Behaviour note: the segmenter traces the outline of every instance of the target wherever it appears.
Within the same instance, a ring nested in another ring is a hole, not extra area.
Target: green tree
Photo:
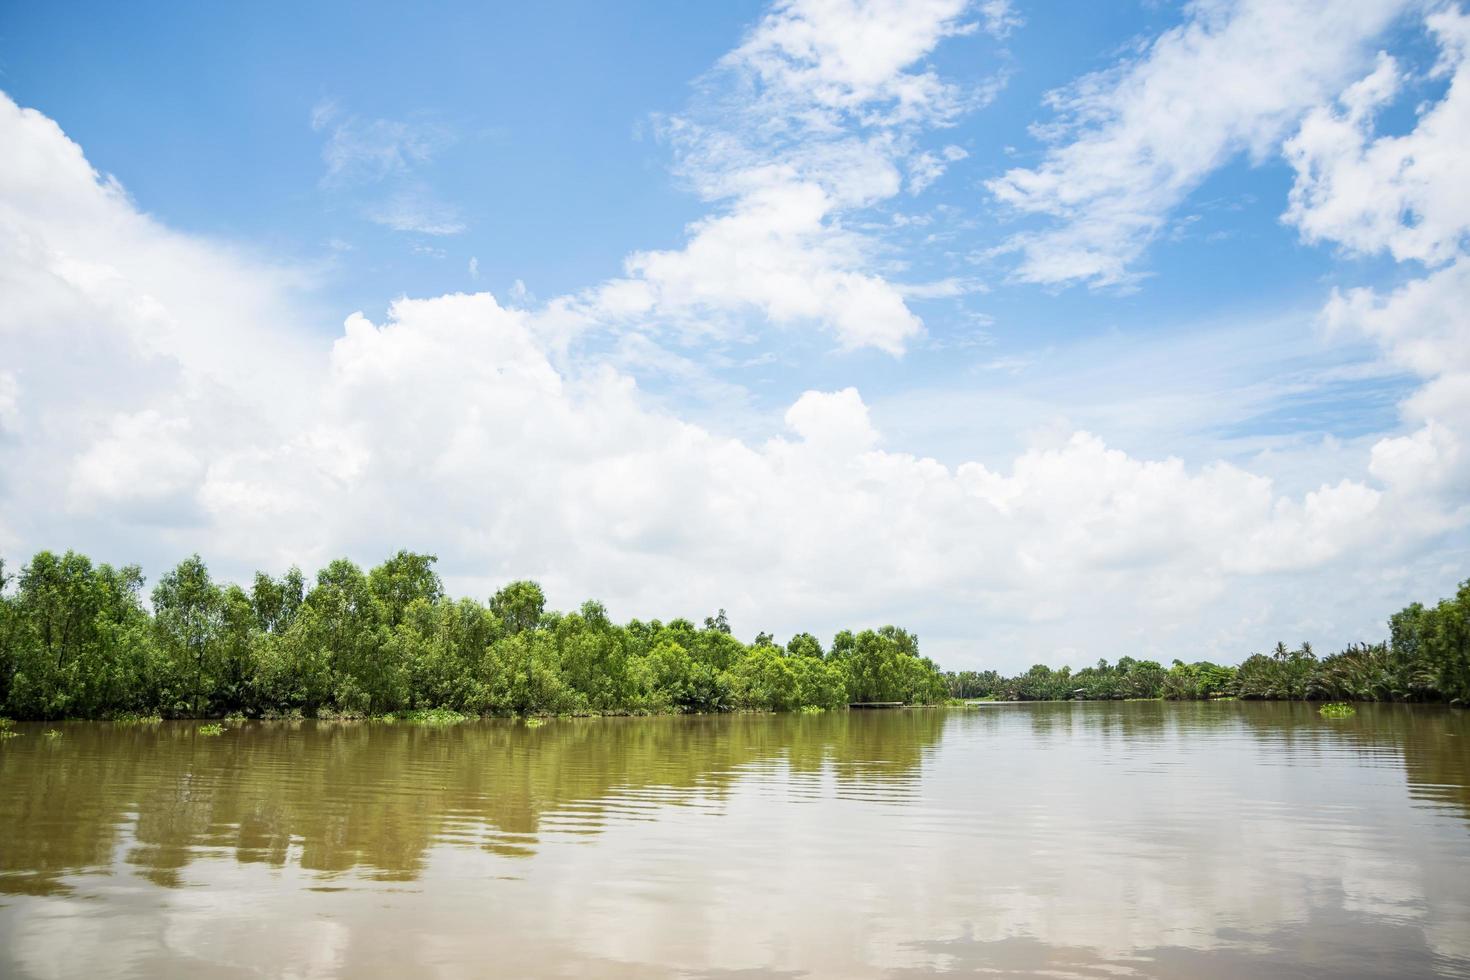
[[[845,671],[837,664],[810,655],[791,655],[786,659],[797,680],[799,705],[829,709],[839,708],[849,703]]]
[[[351,714],[378,714],[400,709],[406,700],[406,666],[395,657],[399,649],[386,643],[387,629],[380,636],[380,609],[366,576],[357,565],[343,558],[332,562],[318,574],[318,582],[305,599],[305,608],[312,611],[313,641],[325,648],[330,669],[332,700],[338,710]]]
[[[685,648],[673,639],[666,638],[659,641],[641,660],[647,701],[652,705],[665,705],[687,710],[695,704],[694,683],[695,663]]]
[[[251,593],[251,601],[259,630],[272,634],[282,633],[293,623],[304,601],[305,593],[305,580],[300,568],[293,567],[278,580],[262,572],[256,572]]]
[[[1418,644],[1420,654],[1434,678],[1437,689],[1447,699],[1455,703],[1470,703],[1470,579],[1461,584],[1455,596],[1443,600],[1421,617]]]
[[[96,717],[128,708],[140,700],[157,697],[162,683],[155,651],[148,638],[149,621],[139,596],[144,579],[138,566],[93,565],[88,558],[70,551],[61,556],[42,550],[22,569],[15,594],[6,602],[6,631],[10,678],[5,711],[20,717],[49,718],[68,716]]]
[[[221,617],[218,645],[217,672],[211,699],[217,711],[228,712],[243,710],[254,702],[252,686],[256,670],[255,657],[260,631],[251,597],[239,585],[230,584],[222,590]]]
[[[720,632],[726,635],[730,635],[732,631],[728,621],[725,609],[720,608],[715,617],[706,617],[704,621],[704,627],[708,630]]]
[[[490,609],[501,621],[509,633],[516,633],[533,629],[539,625],[545,606],[545,594],[538,583],[527,580],[519,580],[510,583],[496,593],[490,602]]]
[[[16,652],[19,615],[9,589],[15,578],[14,574],[7,571],[5,559],[0,555],[0,711],[9,703],[9,696],[16,665]]]
[[[1235,694],[1238,689],[1236,669],[1204,661],[1188,664],[1176,658],[1165,675],[1162,687],[1163,697],[1178,700],[1202,700],[1223,697]]]
[[[223,625],[224,604],[222,592],[213,582],[206,565],[196,553],[164,575],[152,592],[155,625],[162,644],[180,682],[181,706],[187,705],[196,717],[205,715],[219,668],[217,644]]]
[[[518,714],[546,713],[553,714],[572,713],[583,709],[584,701],[566,684],[559,671],[554,639],[542,632],[525,629],[502,638],[492,646],[486,661],[488,697],[492,708],[498,712]]]
[[[801,706],[801,694],[799,678],[784,655],[772,644],[754,645],[732,672],[733,692],[737,702],[741,707],[782,711],[791,710]]]
[[[847,670],[847,691],[856,702],[907,701],[911,685],[910,666],[907,661],[913,659],[905,649],[913,644],[908,634],[886,627],[880,631],[865,630],[855,636],[850,649],[834,641],[834,653],[841,651],[840,657]]]
[[[788,641],[786,648],[789,654],[793,656],[821,659],[825,656],[820,641],[810,633],[803,632],[795,635]]]
[[[437,602],[443,595],[442,581],[432,568],[437,560],[436,556],[400,550],[396,555],[371,570],[368,577],[370,589],[382,608],[382,618],[390,628],[396,627],[403,619],[410,604],[419,600],[431,603]]]
[[[581,694],[590,709],[602,711],[618,710],[629,705],[637,686],[629,671],[629,640],[625,633],[613,625],[601,603],[590,601],[583,604],[579,613],[562,618],[552,629],[562,676],[571,688]]]

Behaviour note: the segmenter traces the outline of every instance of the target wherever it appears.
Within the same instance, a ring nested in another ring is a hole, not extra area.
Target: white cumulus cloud
[[[1411,492],[1378,466],[1432,466],[1446,444],[1385,443],[1370,473],[1331,481],[1295,498],[1239,466],[1136,458],[1085,432],[1030,448],[1008,463],[947,465],[887,445],[857,389],[806,392],[788,408],[783,429],[762,440],[732,440],[647,400],[633,377],[564,343],[537,313],[504,307],[487,293],[398,301],[380,323],[355,313],[330,345],[293,325],[289,284],[271,267],[212,242],[177,234],[143,217],[47,118],[0,103],[0,139],[14,150],[0,162],[0,267],[7,303],[0,307],[4,370],[26,394],[10,401],[0,456],[6,546],[22,556],[33,548],[78,546],[108,560],[143,560],[152,572],[196,549],[228,575],[348,554],[366,563],[403,546],[439,552],[453,588],[483,595],[511,576],[539,576],[563,605],[597,595],[622,615],[696,614],[724,604],[745,629],[820,630],[898,620],[920,629],[931,651],[954,665],[984,662],[1011,668],[1056,655],[1240,655],[1261,629],[1290,627],[1303,590],[1350,609],[1384,585],[1321,575],[1370,555],[1378,562],[1406,514],[1445,527],[1444,499]],[[1396,301],[1344,298],[1369,314]]]
[[[36,548],[80,547],[107,561],[142,560],[152,574],[196,549],[228,576],[348,555],[367,563],[404,546],[438,553],[453,589],[483,596],[510,577],[538,576],[561,606],[594,595],[622,616],[700,615],[724,605],[743,632],[906,623],[952,667],[1123,655],[1235,658],[1276,639],[1356,640],[1423,581],[1441,581],[1470,520],[1470,271],[1447,165],[1463,136],[1459,15],[1433,15],[1449,88],[1404,136],[1377,136],[1373,116],[1406,77],[1396,60],[1373,61],[1372,41],[1401,5],[1349,0],[1325,18],[1301,3],[1194,2],[1183,24],[1126,61],[1055,96],[1064,123],[1040,165],[1010,171],[991,188],[1016,209],[1056,219],[1050,229],[1019,240],[1023,278],[1121,283],[1166,214],[1210,170],[1234,154],[1287,152],[1300,171],[1288,216],[1310,238],[1429,264],[1428,272],[1395,288],[1339,290],[1322,314],[1328,327],[1371,339],[1394,368],[1419,379],[1396,429],[1365,440],[1288,491],[1247,461],[1205,463],[1127,451],[1100,433],[1054,425],[999,458],[979,441],[949,463],[904,450],[857,388],[838,383],[802,393],[755,433],[736,439],[648,397],[635,373],[650,365],[689,384],[707,382],[700,365],[660,349],[659,331],[726,334],[742,319],[826,328],[839,345],[902,353],[924,329],[906,300],[982,288],[967,280],[900,284],[884,274],[883,243],[856,216],[936,178],[965,151],[922,143],[974,100],[931,70],[926,59],[948,37],[1015,28],[1007,4],[795,1],[778,5],[710,75],[690,111],[662,122],[678,171],[711,207],[679,247],[632,252],[622,276],[543,305],[518,281],[504,303],[487,292],[406,300],[346,317],[338,332],[307,320],[296,275],[228,244],[179,233],[144,215],[45,115],[0,100],[0,547],[20,559]],[[405,133],[351,122],[324,104],[313,121],[328,136],[328,175],[372,192],[387,224],[422,233],[449,233],[457,214],[392,205],[436,147]]]
[[[878,271],[884,243],[853,228],[852,216],[898,194],[906,183],[917,194],[966,154],[957,147],[920,151],[919,134],[946,124],[981,98],[941,79],[924,61],[944,39],[974,32],[967,0],[908,1],[792,0],[776,5],[700,84],[700,96],[687,112],[661,121],[661,131],[676,153],[676,169],[716,210],[688,227],[683,247],[635,252],[625,262],[626,278],[604,284],[571,303],[587,324],[671,326],[708,332],[751,313],[781,325],[816,325],[830,331],[843,349],[870,347],[898,355],[922,332],[922,322],[905,301],[905,288]]]
[[[1416,260],[1437,266],[1458,256],[1470,231],[1470,195],[1467,191],[1466,161],[1470,158],[1470,16],[1450,8],[1431,15],[1426,23],[1443,51],[1433,75],[1450,77],[1446,95],[1425,109],[1410,132],[1399,136],[1374,136],[1375,113],[1398,94],[1405,76],[1397,61],[1383,53],[1375,70],[1345,91],[1335,106],[1322,106],[1310,113],[1284,149],[1297,174],[1285,220],[1297,226],[1308,241],[1333,241],[1356,253],[1371,254],[1386,251],[1398,260]]]

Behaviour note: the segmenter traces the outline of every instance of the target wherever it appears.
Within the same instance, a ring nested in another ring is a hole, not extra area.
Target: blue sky
[[[0,479],[0,554],[71,545],[157,570],[197,549],[224,575],[347,552],[365,564],[402,545],[438,553],[451,585],[478,592],[511,575],[539,575],[563,605],[595,593],[624,615],[673,615],[725,604],[750,631],[902,619],[947,661],[1007,666],[1193,647],[1225,660],[1303,633],[1328,643],[1375,636],[1387,611],[1449,590],[1466,572],[1470,437],[1464,371],[1466,209],[1453,161],[1466,143],[1465,14],[1456,4],[1353,0],[1326,17],[1313,4],[1204,0],[1192,4],[794,1],[790,3],[280,6],[7,4],[0,12],[0,75],[18,155],[5,184],[12,267],[0,328],[0,459],[53,477]],[[64,337],[130,367],[112,389]],[[57,395],[82,384],[94,395],[84,412]],[[414,436],[408,417],[444,436]]]
[[[83,18],[63,5],[15,6],[5,19],[4,79],[13,99],[44,110],[86,149],[94,166],[117,177],[142,209],[179,229],[246,243],[279,260],[319,268],[309,298],[321,305],[323,330],[335,331],[342,310],[382,311],[394,298],[484,289],[503,295],[519,281],[538,298],[558,296],[615,275],[629,250],[677,247],[685,225],[707,211],[672,169],[669,149],[657,136],[657,118],[688,107],[695,82],[761,17],[763,5],[645,5],[616,11],[587,3],[486,9],[451,4],[422,13],[394,6],[317,5],[268,18],[247,8],[180,4],[145,20],[112,5],[94,5]],[[1000,40],[983,33],[948,40],[929,60],[947,76],[980,89],[1005,79],[991,103],[922,140],[927,147],[960,146],[970,155],[924,193],[883,202],[865,221],[954,209],[941,225],[894,237],[889,261],[907,264],[906,278],[974,277],[989,290],[978,296],[915,301],[931,343],[907,352],[900,372],[886,355],[827,357],[827,346],[758,334],[743,362],[796,342],[794,371],[776,364],[723,372],[777,409],[813,383],[903,390],[914,377],[972,386],[947,344],[983,341],[982,364],[1035,359],[1079,338],[1195,330],[1203,321],[1255,319],[1297,309],[1306,332],[1329,282],[1382,281],[1384,270],[1343,265],[1330,248],[1306,247],[1278,220],[1291,180],[1290,167],[1236,158],[1191,194],[1167,245],[1152,250],[1138,271],[1150,280],[1135,292],[1006,285],[1006,260],[974,257],[1004,242],[1015,222],[986,199],[984,180],[1038,158],[1043,147],[1027,130],[1046,119],[1045,93],[1114,62],[1119,51],[1180,19],[1167,5],[1045,4]],[[402,177],[328,179],[323,156],[335,127],[346,126],[367,137],[384,121],[432,135],[429,156]],[[443,208],[461,230],[440,236],[385,228],[366,213],[402,185]],[[1320,432],[1359,425],[1356,407],[1347,421],[1323,420]],[[324,130],[312,128],[313,113],[334,110]]]
[[[553,295],[613,273],[632,240],[672,241],[700,209],[668,178],[667,157],[654,140],[637,136],[652,112],[676,110],[687,98],[688,86],[760,12],[759,5],[631,5],[617,10],[596,4],[452,5],[411,10],[396,4],[279,5],[269,17],[256,7],[162,4],[147,18],[114,6],[16,5],[6,6],[4,57],[6,88],[20,102],[42,107],[82,144],[97,165],[118,177],[145,209],[177,227],[259,243],[305,263],[329,257],[332,240],[349,243],[357,254],[337,267],[323,290],[333,307],[381,308],[398,294],[426,295],[476,286],[465,271],[470,256],[479,257],[484,286],[506,290],[518,277]],[[453,236],[396,235],[362,218],[353,193],[322,188],[324,134],[311,128],[312,112],[326,102],[366,125],[380,118],[444,130],[446,144],[415,175],[461,214],[466,231]],[[451,254],[444,260],[412,252],[412,244],[429,242]]]
[[[329,306],[376,309],[397,297],[475,288],[507,290],[518,278],[543,296],[560,295],[614,274],[630,249],[671,247],[704,210],[670,169],[669,150],[655,137],[655,115],[678,112],[690,102],[692,85],[760,18],[762,4],[637,4],[615,10],[592,4],[501,5],[497,10],[447,5],[419,13],[393,5],[320,4],[266,18],[256,9],[194,4],[160,5],[148,19],[116,6],[12,5],[4,13],[3,79],[12,99],[44,110],[84,147],[94,165],[118,178],[144,210],[181,229],[245,241],[303,263],[334,259],[334,241],[354,250],[318,288]],[[940,274],[977,274],[972,262],[950,260],[941,252],[991,247],[1007,234],[984,200],[983,180],[1039,154],[1028,127],[1047,118],[1042,97],[1087,70],[1106,68],[1120,49],[1179,17],[1165,5],[1046,4],[1000,42],[984,34],[950,40],[931,61],[948,75],[984,87],[998,72],[1007,76],[994,101],[926,142],[963,147],[971,156],[919,200],[904,199],[883,212],[956,206],[970,223],[951,249],[912,249],[903,259]],[[1311,283],[1335,265],[1322,249],[1302,249],[1276,219],[1291,179],[1288,168],[1239,163],[1214,176],[1196,195],[1200,228],[1154,257],[1161,280],[1144,294],[1091,303],[1089,296],[1021,289],[974,305],[1003,312],[1018,333],[1050,339],[1076,334],[1085,316],[1104,326],[1139,327],[1243,302],[1227,277],[1186,274],[1220,262],[1255,283],[1255,303],[1318,299]],[[388,120],[443,132],[443,143],[413,175],[459,215],[465,230],[450,237],[391,232],[365,218],[357,188],[323,188],[323,133],[312,129],[312,114],[321,105],[336,105],[340,122]],[[926,324],[936,335],[967,329],[945,304],[935,304]],[[470,257],[478,258],[480,279],[466,272]]]

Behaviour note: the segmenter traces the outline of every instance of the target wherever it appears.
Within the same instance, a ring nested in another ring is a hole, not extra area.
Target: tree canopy
[[[1125,658],[1077,669],[1039,664],[1011,678],[992,670],[943,673],[919,651],[918,637],[897,626],[838,632],[826,649],[812,633],[798,632],[783,645],[763,631],[748,645],[735,636],[724,609],[697,622],[686,618],[615,623],[602,603],[590,600],[569,614],[547,610],[545,592],[533,581],[512,581],[484,602],[446,595],[433,555],[401,551],[366,572],[348,559],[333,560],[311,581],[296,567],[277,577],[257,572],[249,587],[216,581],[198,554],[182,560],[146,596],[140,567],[96,564],[82,554],[41,551],[17,572],[0,558],[0,715],[21,718],[98,718],[132,714],[183,716],[381,715],[441,708],[467,714],[696,712],[833,708],[856,702],[934,703],[951,698],[1058,699],[1222,698],[1443,701],[1470,703],[1470,581],[1436,605],[1412,604],[1390,617],[1388,642],[1356,645],[1320,659],[1309,643],[1250,656],[1238,665]]]
[[[798,633],[785,647],[765,632],[748,645],[735,637],[724,610],[703,619],[615,623],[602,603],[590,600],[572,613],[548,611],[542,587],[532,581],[511,581],[486,601],[446,596],[433,555],[401,551],[366,572],[346,558],[332,561],[310,581],[295,567],[278,577],[258,572],[249,587],[215,581],[197,554],[163,575],[145,603],[143,575],[137,566],[94,565],[85,555],[42,551],[16,575],[0,560],[0,714],[23,718],[102,718],[136,713],[178,716],[382,715],[440,708],[468,714],[679,712],[836,708],[855,698],[930,703],[948,696],[936,665],[919,655],[916,637],[892,626],[849,634],[828,653],[811,633]]]

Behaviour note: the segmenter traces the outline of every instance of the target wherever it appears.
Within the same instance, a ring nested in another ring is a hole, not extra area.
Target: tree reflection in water
[[[0,892],[41,893],[64,888],[64,876],[112,869],[116,847],[124,843],[123,861],[160,886],[177,886],[180,872],[196,857],[228,853],[241,863],[288,864],[327,874],[363,869],[375,879],[412,881],[435,844],[474,846],[507,856],[532,856],[542,832],[595,834],[613,820],[646,819],[661,805],[718,807],[735,779],[776,764],[789,771],[792,798],[830,778],[841,795],[900,803],[916,782],[922,757],[941,737],[944,712],[918,709],[879,716],[857,713],[566,719],[536,728],[495,720],[437,727],[375,722],[246,722],[221,737],[203,737],[191,723],[63,725],[61,739],[16,738],[0,754],[0,824],[7,842],[0,850]]]

